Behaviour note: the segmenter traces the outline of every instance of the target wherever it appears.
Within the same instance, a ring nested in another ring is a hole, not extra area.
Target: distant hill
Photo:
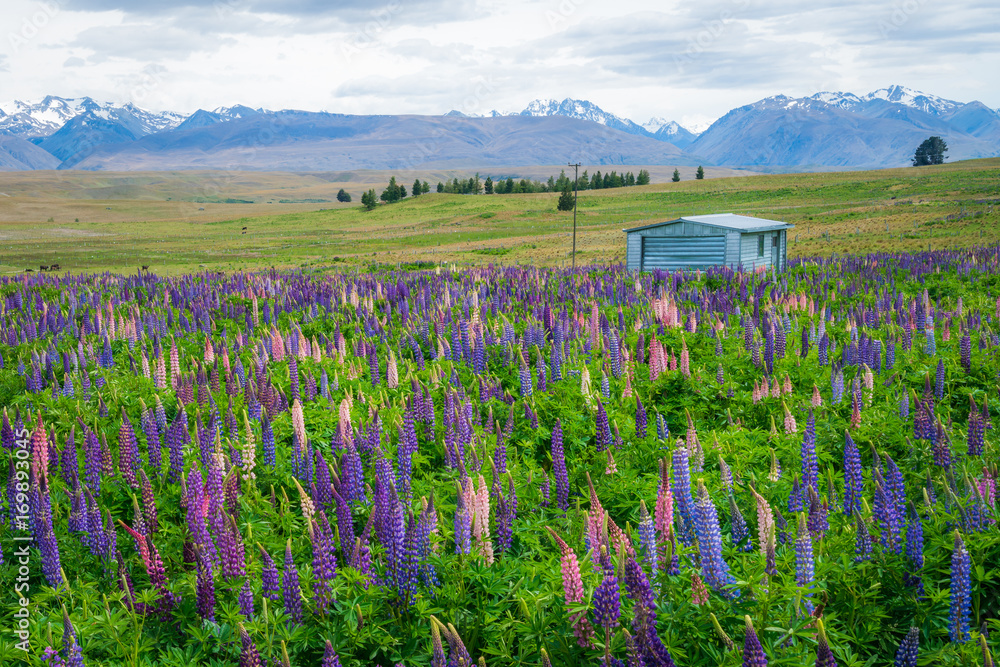
[[[919,142],[932,135],[940,135],[949,145],[948,160],[1000,156],[1000,113],[978,102],[960,103],[896,86],[859,97],[848,93],[821,93],[805,98],[792,98],[781,95],[767,98],[731,111],[714,123],[685,148],[718,164],[749,166],[792,166],[812,168],[876,168],[908,165]]]
[[[393,115],[356,116],[292,110],[276,111],[239,105],[186,114],[147,111],[131,104],[100,103],[90,98],[47,97],[36,103],[16,101],[0,105],[0,137],[4,138],[3,170],[52,168],[54,159],[61,169],[227,169],[304,171],[353,169],[450,168],[560,164],[576,159],[589,165],[718,165],[769,170],[814,170],[874,168],[908,165],[916,146],[930,135],[940,135],[949,144],[948,160],[1000,156],[1000,112],[977,101],[962,103],[897,85],[860,95],[848,92],[823,92],[797,99],[778,94],[732,110],[699,133],[664,118],[653,118],[643,125],[606,111],[586,99],[537,99],[518,112],[492,111],[480,117],[455,111],[439,116]],[[30,141],[50,156],[26,148],[12,138]]]
[[[574,160],[593,165],[675,164],[692,166],[700,162],[672,144],[563,116],[540,117],[508,116],[493,118],[474,118],[451,116],[359,116],[291,111],[282,111],[154,134],[132,142],[102,146],[72,167],[82,169],[116,170],[229,169],[293,171],[436,168],[464,166],[510,166],[563,163]]]
[[[0,135],[0,171],[22,171],[44,169],[50,170],[59,167],[60,160],[43,149],[28,141],[19,137]]]

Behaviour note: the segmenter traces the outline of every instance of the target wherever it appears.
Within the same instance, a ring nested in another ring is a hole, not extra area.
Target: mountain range
[[[799,99],[778,95],[733,109],[699,133],[664,118],[653,118],[642,124],[606,111],[588,100],[537,99],[518,112],[493,111],[473,117],[454,110],[444,115],[349,115],[291,110],[275,111],[238,105],[186,114],[147,111],[132,104],[100,103],[88,97],[71,99],[49,96],[37,103],[15,102],[0,105],[0,170],[65,169],[114,170],[225,169],[301,171],[450,167],[522,166],[577,161],[592,165],[720,165],[760,169],[793,168],[809,170],[906,166],[916,146],[929,135],[940,135],[949,145],[949,160],[1000,155],[1000,113],[977,101],[963,103],[893,85],[861,96],[843,92],[823,92]]]

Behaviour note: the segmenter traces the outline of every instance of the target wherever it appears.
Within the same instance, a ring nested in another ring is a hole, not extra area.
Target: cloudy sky
[[[895,83],[963,102],[975,99],[1000,108],[1000,7],[995,0],[896,0],[892,2],[861,0],[634,0],[619,2],[588,0],[126,0],[3,0],[0,18],[0,101],[38,99],[47,94],[134,103],[150,109],[185,112],[234,104],[352,113],[484,113],[491,109],[520,110],[533,98],[585,98],[612,112],[643,122],[656,115],[691,125],[716,118],[732,108],[776,93],[801,96],[832,89],[862,94]]]

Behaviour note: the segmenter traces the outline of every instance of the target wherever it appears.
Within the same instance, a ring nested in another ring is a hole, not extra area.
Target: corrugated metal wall
[[[643,241],[641,270],[661,269],[666,270],[693,269],[702,269],[725,263],[725,235],[715,236],[646,236]]]
[[[627,233],[626,248],[626,267],[630,270],[650,270],[657,268],[672,270],[683,268],[703,268],[713,265],[726,265],[734,269],[753,270],[759,267],[770,268],[774,263],[777,270],[782,271],[787,267],[787,233],[783,231],[745,233],[735,230],[727,230],[691,222],[682,221]],[[764,238],[764,257],[758,255],[760,237]],[[776,236],[778,241],[777,252],[773,245]],[[706,240],[700,244],[694,241],[702,239]],[[773,258],[777,254],[777,262]]]

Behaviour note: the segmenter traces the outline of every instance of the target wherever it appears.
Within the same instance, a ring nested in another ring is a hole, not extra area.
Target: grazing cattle
[[[142,267],[141,265],[141,270],[145,272],[148,272],[149,268],[149,266],[147,265],[143,265]]]
[[[32,273],[33,271],[34,270],[30,268],[26,268],[25,271],[27,273]]]
[[[58,264],[51,264],[49,268],[50,271],[56,271],[61,270],[61,266]]]
[[[41,272],[48,271],[49,269],[50,268],[46,265],[40,265],[39,270]]]
[[[241,228],[243,229],[241,230],[246,231],[247,229],[247,227],[245,226]]]

